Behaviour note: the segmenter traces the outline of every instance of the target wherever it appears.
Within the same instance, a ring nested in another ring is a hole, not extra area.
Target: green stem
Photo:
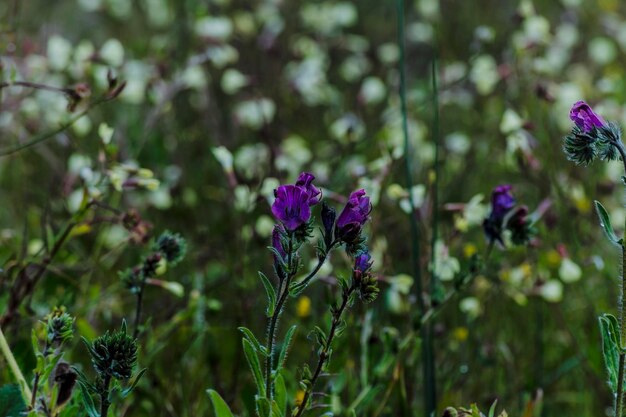
[[[109,397],[109,390],[111,379],[111,375],[106,375],[103,382],[103,390],[101,394],[101,406],[100,417],[107,417],[108,411],[111,404]]]
[[[289,287],[292,280],[295,275],[295,271],[289,273],[285,281],[284,288],[279,282],[279,296],[272,316],[268,328],[268,337],[267,339],[268,353],[266,360],[266,394],[268,398],[272,399],[272,378],[275,336],[277,324],[285,303],[289,294]],[[333,241],[329,246],[323,256],[319,257],[317,265],[302,281],[296,284],[301,288],[304,289],[319,271],[323,265],[327,258],[329,253],[339,241]],[[290,241],[288,265],[290,270],[292,269],[291,263],[292,241],[290,237]]]
[[[331,327],[328,338],[319,355],[318,362],[309,386],[305,393],[302,401],[298,407],[297,411],[294,415],[294,417],[300,417],[303,413],[314,389],[316,383],[326,363],[330,357],[330,352],[333,340],[336,334],[336,330],[341,322],[341,317],[347,306],[351,295],[356,290],[356,286],[353,284],[349,290],[343,293],[342,299],[342,303],[338,309],[334,311]]]
[[[15,359],[4,335],[0,327],[0,349],[5,357],[5,358],[19,385],[23,395],[25,403],[29,403],[33,395],[18,365]]]
[[[279,317],[282,312],[288,294],[289,285],[292,279],[295,274],[292,267],[293,249],[293,234],[289,234],[289,243],[287,264],[288,268],[288,274],[285,280],[285,285],[282,289],[282,280],[279,284],[279,297],[276,303],[270,322],[268,329],[267,344],[268,353],[266,360],[266,395],[270,400],[273,396],[273,386],[272,382],[273,362],[275,337],[276,329]]]
[[[626,354],[624,353],[620,353],[619,358],[619,363],[618,382],[617,391],[615,397],[615,416],[620,417],[623,415],[623,389],[624,373],[624,369]]]

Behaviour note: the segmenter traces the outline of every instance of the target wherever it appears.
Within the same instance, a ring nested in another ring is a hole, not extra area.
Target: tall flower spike
[[[377,279],[370,272],[372,265],[371,255],[366,251],[362,251],[356,255],[354,259],[353,278],[357,286],[359,297],[366,303],[373,301],[378,295],[379,291]]]
[[[126,323],[124,322],[120,331],[111,333],[107,332],[102,336],[95,339],[91,344],[85,340],[85,343],[90,353],[93,365],[96,370],[101,377],[110,376],[120,380],[127,380],[132,376],[137,360],[138,345],[135,339],[126,333]]]
[[[47,343],[52,346],[58,346],[67,341],[71,340],[73,336],[73,330],[74,318],[67,313],[64,308],[55,308],[47,317],[46,326]]]

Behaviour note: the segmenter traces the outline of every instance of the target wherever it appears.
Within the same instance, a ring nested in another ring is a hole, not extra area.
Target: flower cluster
[[[58,346],[72,339],[73,335],[73,330],[74,318],[66,312],[64,307],[56,308],[45,318],[46,328],[46,342],[49,347]]]
[[[373,261],[371,259],[371,255],[366,251],[358,253],[355,258],[355,262],[353,270],[353,280],[357,286],[359,296],[364,302],[368,303],[376,299],[379,292],[376,278],[371,273],[371,269]]]
[[[109,377],[113,377],[119,380],[127,380],[132,376],[137,360],[138,345],[135,339],[126,333],[126,323],[123,322],[121,330],[111,333],[108,332],[97,338],[91,343],[85,340],[84,341],[89,351],[93,365],[99,376],[103,379]]]
[[[322,193],[313,183],[315,178],[311,173],[303,172],[299,176],[295,184],[281,185],[274,191],[275,199],[271,209],[275,217],[280,223],[274,230],[273,237],[273,245],[276,255],[285,255],[286,246],[282,245],[280,237],[294,233],[301,237],[307,237],[310,230],[311,208],[321,201]],[[363,242],[362,230],[369,217],[371,210],[370,198],[366,194],[365,190],[361,189],[350,194],[346,205],[338,217],[335,210],[327,205],[323,204],[321,216],[324,228],[325,242],[328,247],[334,241],[345,243],[354,256]]]
[[[574,123],[571,133],[564,138],[564,143],[563,148],[568,159],[579,165],[589,165],[594,159],[598,158],[602,160],[616,160],[621,159],[620,154],[621,146],[621,131],[619,127],[616,123],[604,121],[600,116],[596,114],[588,104],[583,101],[579,101],[575,103],[570,111],[570,118]]]
[[[495,187],[491,196],[491,210],[490,215],[483,221],[483,228],[488,240],[490,244],[497,242],[504,246],[503,233],[506,231],[510,232],[511,242],[516,245],[522,245],[528,243],[534,232],[531,223],[528,218],[528,209],[525,205],[516,207],[516,201],[512,194],[512,185],[505,184]]]

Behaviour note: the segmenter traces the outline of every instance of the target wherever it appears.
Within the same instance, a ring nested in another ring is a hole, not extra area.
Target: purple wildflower
[[[570,118],[582,131],[586,133],[593,130],[593,129],[605,126],[605,121],[600,116],[596,114],[586,102],[582,101],[577,101],[572,107],[570,111]]]
[[[511,193],[512,189],[512,186],[507,184],[508,185],[500,185],[494,188],[492,192],[491,200],[492,210],[491,216],[497,219],[501,219],[513,208],[515,204],[515,200]]]
[[[370,199],[366,194],[365,190],[361,189],[352,193],[349,198],[348,202],[338,217],[336,224],[336,236],[346,242],[354,241],[358,236],[363,226],[368,219],[371,211],[371,206]]]
[[[310,173],[306,172],[302,172],[299,176],[297,181],[296,181],[295,185],[301,187],[306,190],[309,196],[308,203],[310,207],[320,202],[321,198],[322,198],[321,191],[314,185],[312,183],[315,178],[315,176]]]
[[[503,244],[502,237],[502,232],[504,228],[504,218],[515,205],[515,200],[511,193],[512,187],[511,185],[506,184],[495,187],[491,196],[491,212],[488,218],[485,219],[483,223],[483,229],[489,241],[492,242],[497,241]]]
[[[310,198],[309,193],[304,188],[294,185],[281,185],[274,192],[276,198],[271,209],[274,215],[284,226],[288,231],[294,231],[307,222],[311,216],[311,211],[308,202]]]

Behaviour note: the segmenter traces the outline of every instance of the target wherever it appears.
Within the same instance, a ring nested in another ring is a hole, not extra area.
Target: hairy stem
[[[329,334],[325,344],[320,352],[317,365],[314,373],[311,379],[309,387],[305,393],[302,401],[298,407],[294,417],[300,417],[303,413],[312,394],[316,383],[324,367],[330,356],[330,352],[333,340],[336,334],[337,329],[341,322],[341,317],[349,302],[351,294],[356,290],[356,286],[354,283],[350,288],[350,289],[342,294],[342,303],[339,308],[333,312],[333,317]]]
[[[615,397],[615,411],[614,416],[621,417],[623,414],[623,393],[624,369],[626,354],[624,353],[620,353],[619,358],[619,363],[618,382],[617,391]]]
[[[276,329],[279,317],[282,311],[289,292],[289,285],[295,274],[292,267],[293,253],[293,234],[289,234],[288,260],[287,260],[288,272],[284,287],[282,289],[282,280],[279,284],[279,297],[277,301],[268,327],[267,346],[268,352],[266,360],[266,395],[270,400],[273,396],[273,386],[272,382],[273,362],[275,337]]]
[[[1,328],[0,329],[0,350],[3,354],[6,360],[20,387],[25,402],[28,403],[30,402],[33,395],[14,357]]]
[[[268,353],[266,360],[266,394],[268,398],[272,399],[272,377],[274,352],[275,336],[278,321],[283,308],[289,294],[289,286],[295,275],[296,271],[289,273],[283,286],[283,282],[279,282],[279,297],[276,303],[274,311],[269,323],[267,343]],[[329,253],[339,241],[334,241],[329,246],[324,254],[319,257],[317,265],[298,285],[304,289],[320,270],[327,258]],[[292,239],[290,236],[289,249],[289,255],[288,264],[290,271],[293,269],[291,264],[292,262],[291,255],[293,247]]]
[[[109,389],[111,380],[111,376],[107,374],[104,378],[103,385],[103,389],[101,393],[101,404],[100,417],[107,417],[108,411],[111,404],[109,397]]]

